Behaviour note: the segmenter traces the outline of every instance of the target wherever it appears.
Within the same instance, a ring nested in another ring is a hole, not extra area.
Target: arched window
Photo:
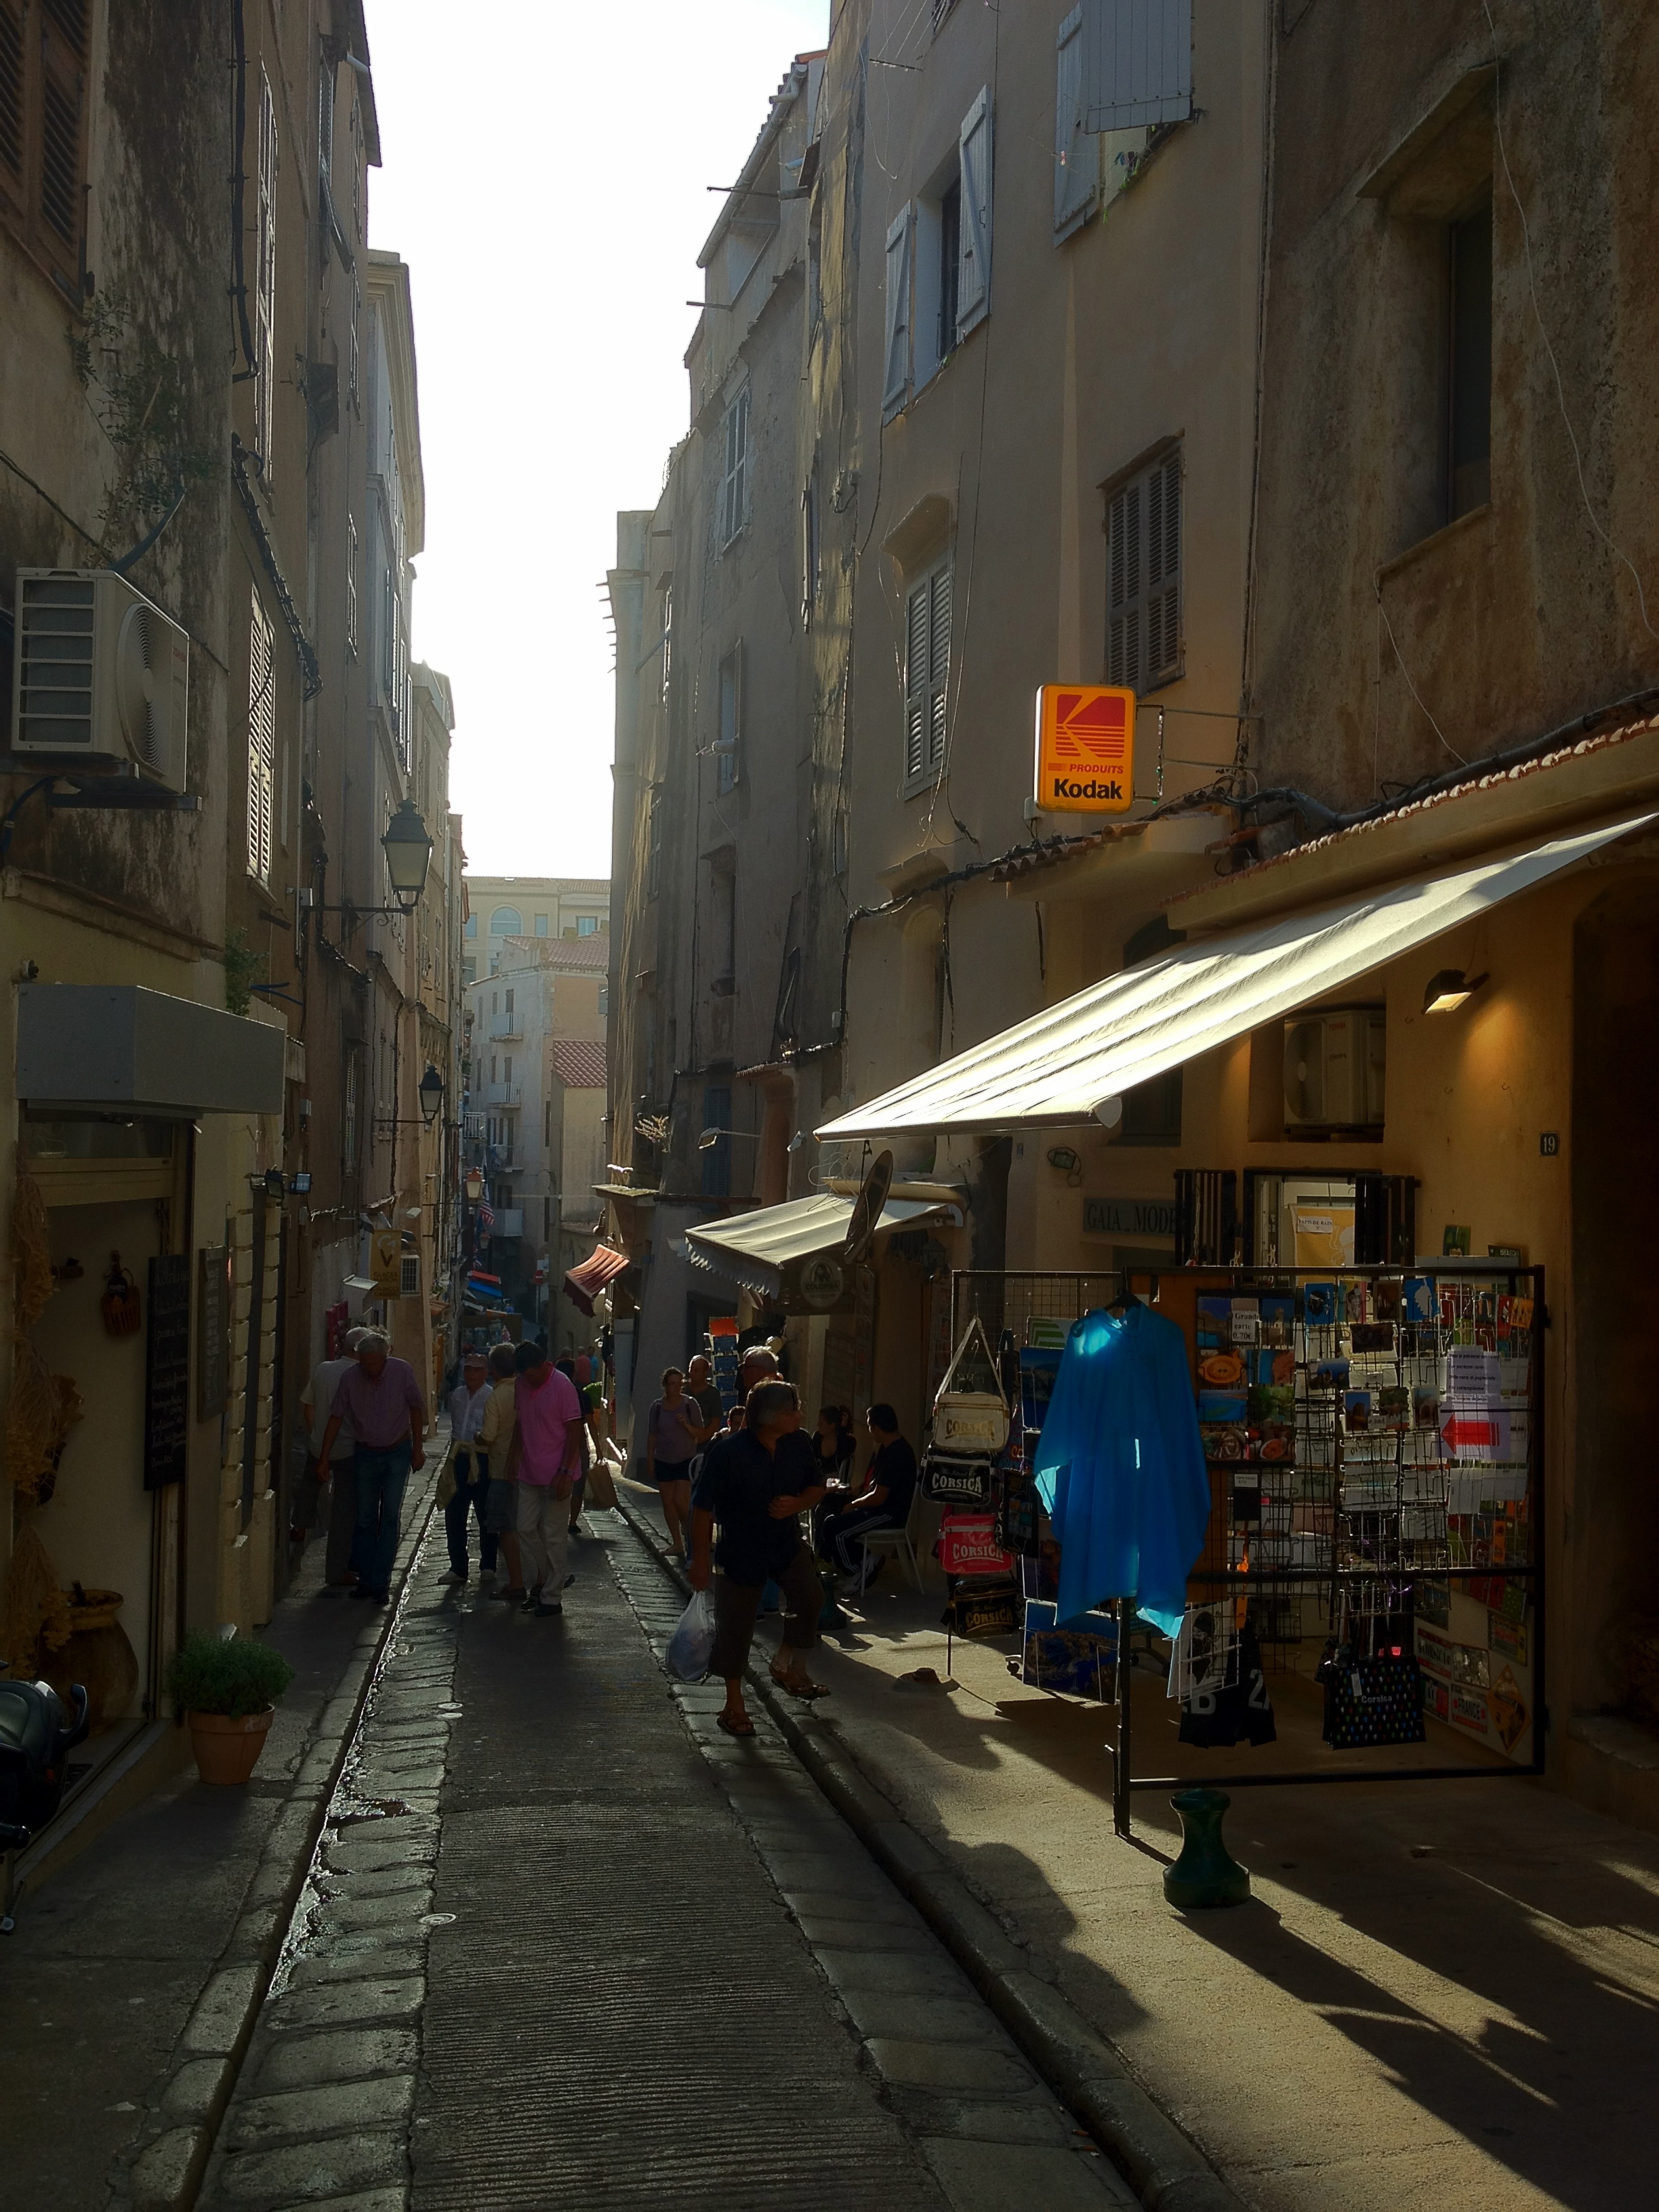
[[[517,908],[510,906],[501,906],[493,910],[489,918],[489,931],[492,937],[522,934],[521,915]]]

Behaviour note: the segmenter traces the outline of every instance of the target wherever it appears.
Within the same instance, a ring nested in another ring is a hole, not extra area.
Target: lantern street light
[[[362,915],[412,915],[424,890],[434,842],[413,801],[406,797],[399,805],[380,840],[396,902],[389,906],[364,906],[349,899],[336,904],[318,902],[317,911]]]
[[[426,1126],[429,1127],[434,1124],[441,1108],[444,1094],[444,1085],[441,1074],[434,1064],[428,1062],[418,1086],[418,1094],[422,1118]]]

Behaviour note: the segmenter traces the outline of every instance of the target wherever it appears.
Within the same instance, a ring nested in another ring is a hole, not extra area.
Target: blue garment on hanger
[[[1109,1597],[1133,1596],[1138,1612],[1169,1636],[1177,1632],[1187,1601],[1187,1577],[1202,1547],[1211,1508],[1211,1489],[1199,1428],[1185,1337],[1177,1324],[1137,1302],[1121,1316],[1102,1310],[1087,1313],[1071,1330],[1037,1446],[1034,1473],[1061,1551],[1057,1620],[1067,1626]]]

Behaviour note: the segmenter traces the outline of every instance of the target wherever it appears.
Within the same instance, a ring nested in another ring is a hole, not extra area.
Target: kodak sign
[[[1036,806],[1045,811],[1123,811],[1133,803],[1135,694],[1125,687],[1048,684],[1037,694],[1035,792]]]

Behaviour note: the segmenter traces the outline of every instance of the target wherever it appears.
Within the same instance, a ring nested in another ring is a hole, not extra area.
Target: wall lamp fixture
[[[759,1141],[757,1133],[713,1127],[707,1127],[701,1133],[698,1140],[699,1149],[704,1151],[712,1150],[722,1137],[734,1137],[752,1141]]]
[[[1424,994],[1424,1012],[1429,1014],[1456,1011],[1489,979],[1486,972],[1470,977],[1462,969],[1448,969],[1437,972],[1429,981]]]

